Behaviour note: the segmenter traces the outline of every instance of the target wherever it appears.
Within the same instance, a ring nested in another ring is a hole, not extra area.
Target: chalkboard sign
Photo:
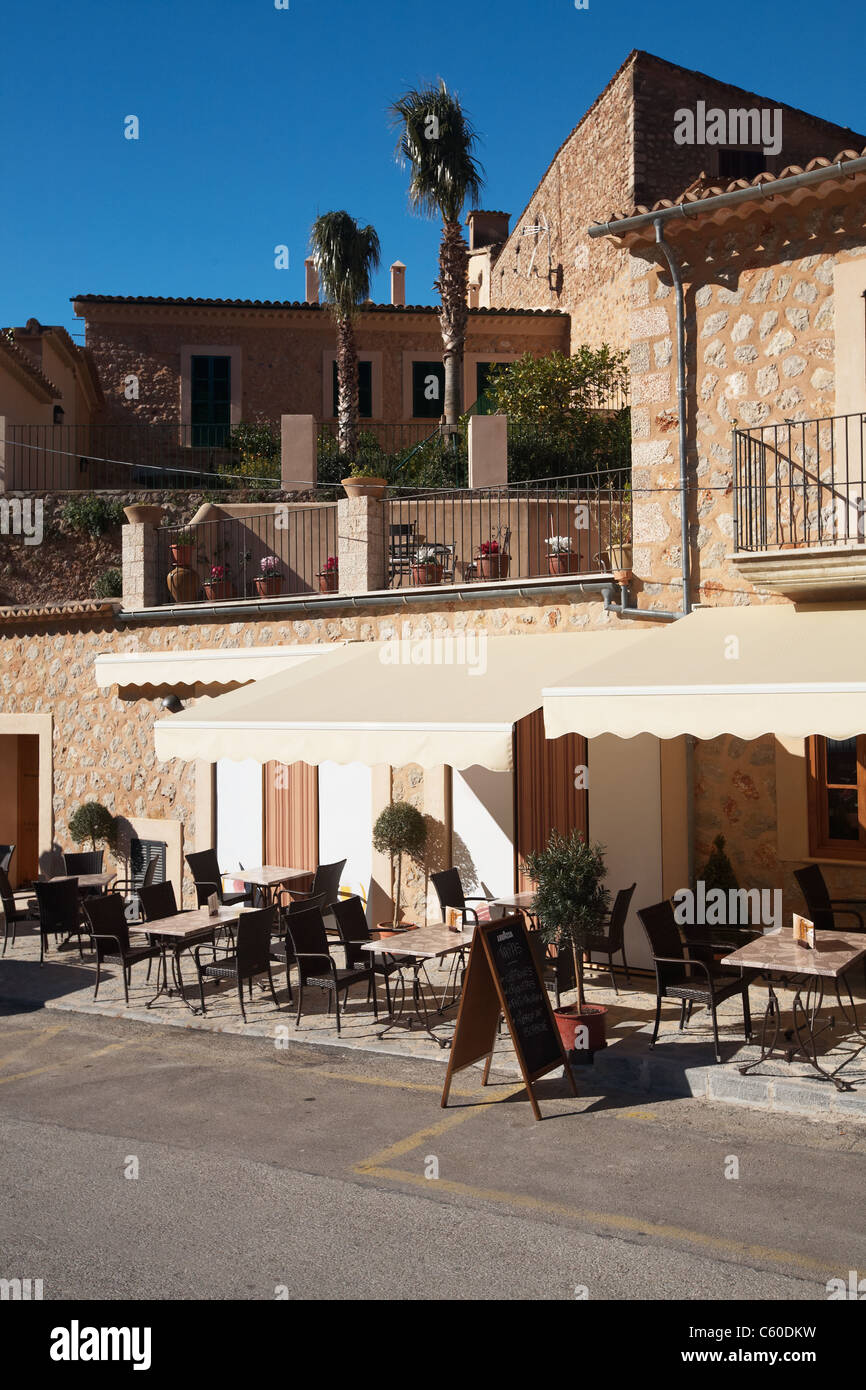
[[[522,917],[515,916],[477,925],[474,933],[441,1104],[446,1106],[453,1074],[485,1059],[482,1084],[487,1085],[501,1013],[505,1016],[536,1119],[542,1118],[531,1082],[562,1065],[573,1092],[577,1093],[546,991]]]

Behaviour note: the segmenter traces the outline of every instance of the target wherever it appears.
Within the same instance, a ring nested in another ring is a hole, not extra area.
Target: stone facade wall
[[[693,599],[706,603],[747,603],[761,598],[733,565],[731,429],[833,416],[835,405],[834,263],[866,254],[866,197],[860,187],[854,192],[835,191],[822,204],[806,209],[779,201],[723,223],[669,224],[669,241],[682,266],[687,320],[687,395]],[[634,570],[644,584],[642,604],[667,608],[679,583],[681,559],[675,346],[676,336],[674,292],[658,252],[641,243],[632,260],[631,365],[634,513]],[[829,428],[822,446],[829,455]]]
[[[762,156],[761,166],[773,172],[818,156],[831,156],[852,145],[851,131],[641,52],[633,53],[562,146],[515,224],[492,269],[490,281],[491,306],[560,307],[571,313],[573,350],[582,343],[628,347],[628,257],[608,238],[590,240],[585,229],[640,204],[651,206],[659,199],[676,197],[703,172],[718,177],[719,151],[716,146],[675,144],[675,112],[703,100],[709,108],[781,107],[783,146],[778,156]],[[546,221],[550,229],[550,276],[546,238],[523,235],[523,229]]]

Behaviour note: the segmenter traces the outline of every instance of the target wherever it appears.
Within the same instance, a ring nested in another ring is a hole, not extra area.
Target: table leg
[[[416,1026],[442,1048],[450,1047],[451,1039],[443,1039],[436,1036],[430,1028],[429,1015],[420,985],[420,973],[424,966],[424,961],[419,961],[413,964],[412,997],[415,1013],[405,1011],[405,986],[401,1000],[401,1009],[399,1013],[392,1013],[391,1018],[386,1027],[377,1033],[377,1039],[384,1038],[394,1027],[402,1026],[412,1031]],[[437,1013],[442,1014],[444,1006],[440,1005],[437,1009]]]

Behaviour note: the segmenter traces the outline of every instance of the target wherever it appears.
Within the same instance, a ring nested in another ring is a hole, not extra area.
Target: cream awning
[[[557,683],[544,683],[543,704],[547,738],[574,731],[590,738],[607,732],[626,739],[647,732],[663,739],[689,734],[705,740],[726,733],[750,740],[769,733],[798,738],[816,734],[843,739],[866,730],[866,610],[852,606],[834,610],[770,605],[695,610],[689,617],[642,636],[639,645]]]
[[[595,633],[485,637],[481,634],[444,633],[383,642],[360,642],[337,648],[315,663],[259,681],[255,685],[208,700],[154,725],[158,759],[242,760],[319,763],[323,762],[465,767],[479,765],[495,771],[512,769],[512,728],[516,721],[540,707],[542,685],[561,679],[578,664],[590,663],[635,643],[639,635]]]
[[[227,686],[255,681],[298,666],[325,652],[333,652],[333,645],[316,643],[254,648],[216,648],[181,651],[145,651],[100,654],[95,657],[95,676],[97,685],[105,689],[116,685],[121,689],[155,690],[165,687],[172,689],[214,685]]]

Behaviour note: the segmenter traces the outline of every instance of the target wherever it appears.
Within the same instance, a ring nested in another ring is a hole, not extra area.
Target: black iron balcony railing
[[[441,489],[419,493],[390,492],[385,508],[387,584],[395,588],[454,582],[461,583],[607,572],[631,568],[632,500],[629,469],[526,482],[488,489]]]
[[[796,547],[813,547],[863,543],[866,538],[866,414],[856,413],[733,431],[733,538],[735,551],[760,551]]]

